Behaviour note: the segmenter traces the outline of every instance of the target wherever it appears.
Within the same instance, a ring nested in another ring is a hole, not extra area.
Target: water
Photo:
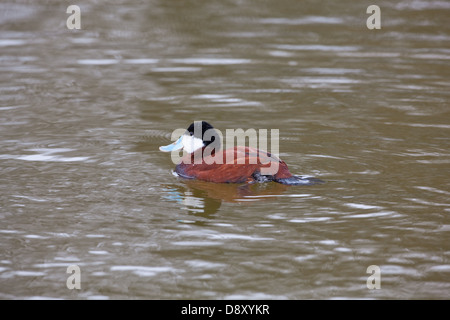
[[[82,30],[66,29],[67,7],[57,1],[0,3],[0,187],[0,299],[346,299],[448,299],[450,290],[449,113],[450,46],[449,3],[444,1],[380,1],[382,30],[367,30],[366,23],[368,2],[328,1],[319,6],[313,1],[242,2],[238,1],[179,2],[157,1],[134,2],[126,0],[109,3],[80,2]],[[280,129],[280,155],[293,173],[321,178],[326,184],[292,187],[271,183],[250,186],[214,184],[181,180],[171,174],[174,167],[168,155],[157,148],[170,142],[171,132],[203,118],[219,129]],[[66,285],[69,265],[80,266],[81,290],[69,290]],[[367,289],[368,266],[380,266],[381,289]]]

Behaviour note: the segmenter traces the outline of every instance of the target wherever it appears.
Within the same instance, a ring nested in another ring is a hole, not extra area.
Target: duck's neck
[[[191,163],[199,163],[201,161],[199,160],[200,158],[202,163],[203,162],[203,158],[206,157],[210,156],[214,156],[217,150],[215,149],[217,148],[213,148],[206,146],[207,147],[200,148],[191,153]],[[195,162],[193,161],[198,160]]]

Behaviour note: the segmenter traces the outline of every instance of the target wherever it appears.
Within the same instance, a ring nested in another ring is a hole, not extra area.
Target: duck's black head
[[[182,149],[189,153],[192,153],[197,150],[209,146],[217,151],[220,147],[220,138],[219,134],[212,125],[205,121],[194,121],[187,129],[185,133],[176,141],[172,144],[167,146],[161,147],[160,148],[161,151],[172,151]]]

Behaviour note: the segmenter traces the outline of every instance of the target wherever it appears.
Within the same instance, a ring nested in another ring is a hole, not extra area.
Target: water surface
[[[0,235],[0,299],[334,299],[448,299],[450,290],[449,114],[450,58],[450,4],[444,1],[378,1],[382,14],[382,30],[367,30],[367,7],[374,3],[294,1],[260,2],[222,1],[153,1],[135,2],[124,0],[105,3],[80,1],[82,30],[66,29],[66,7],[59,2],[31,3],[24,1],[0,4]],[[170,156],[157,148],[170,142],[171,132],[203,118],[219,129],[280,129],[280,155],[293,173],[321,178],[326,184],[290,187],[272,183],[253,185],[222,185],[182,180],[172,175]],[[77,264],[81,271],[81,290],[68,290],[66,269]],[[381,271],[381,289],[367,289],[368,266],[377,264]]]

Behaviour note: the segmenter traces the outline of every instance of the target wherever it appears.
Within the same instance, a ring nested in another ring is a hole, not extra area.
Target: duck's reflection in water
[[[273,182],[267,183],[243,184],[223,184],[207,182],[195,180],[180,180],[181,183],[175,184],[163,185],[166,193],[163,198],[177,202],[181,208],[192,214],[209,218],[218,211],[223,202],[230,202],[248,204],[254,201],[269,199],[281,194],[289,188],[289,186]]]

